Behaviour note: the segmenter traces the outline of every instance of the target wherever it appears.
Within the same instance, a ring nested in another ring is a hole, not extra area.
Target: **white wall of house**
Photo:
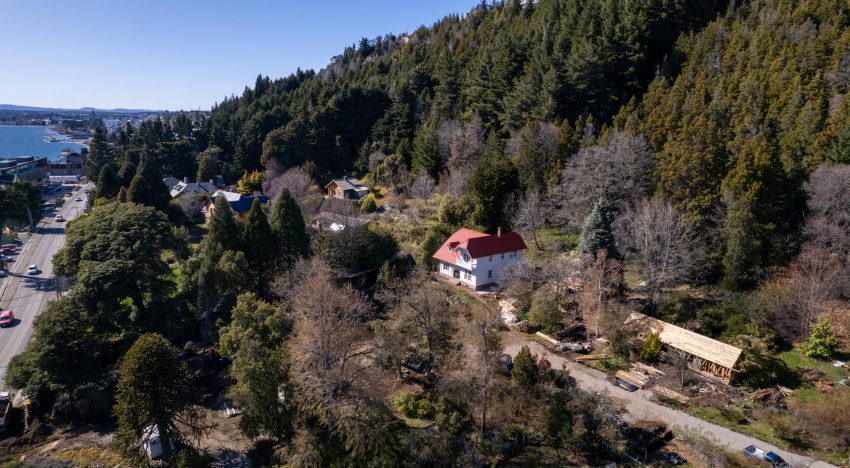
[[[522,259],[523,251],[508,252],[491,256],[483,257],[476,259],[477,264],[473,273],[480,278],[478,285],[482,285],[492,283],[497,283],[500,281],[499,274],[504,267],[511,263]]]
[[[522,259],[523,251],[518,251],[472,259],[468,262],[458,259],[457,264],[453,265],[449,263],[441,261],[439,267],[439,272],[448,277],[454,277],[455,271],[458,271],[458,278],[460,282],[474,288],[492,283],[496,283],[500,280],[499,275],[502,269],[507,265],[511,263]]]

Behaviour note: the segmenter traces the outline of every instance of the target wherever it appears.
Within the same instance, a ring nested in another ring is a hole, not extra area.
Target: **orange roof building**
[[[502,233],[501,229],[494,235],[484,233],[469,229],[463,228],[452,234],[449,238],[437,251],[432,257],[440,262],[438,268],[440,273],[446,276],[458,279],[461,283],[474,289],[498,282],[503,268],[512,263],[522,259],[523,251],[527,248],[521,236],[515,232]]]

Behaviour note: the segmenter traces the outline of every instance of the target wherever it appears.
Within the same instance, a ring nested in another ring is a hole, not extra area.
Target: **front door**
[[[453,272],[453,278],[455,278],[459,279],[460,277],[460,270],[458,269],[454,269]]]

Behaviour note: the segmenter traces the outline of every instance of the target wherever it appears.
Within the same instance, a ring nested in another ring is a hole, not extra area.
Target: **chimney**
[[[188,177],[184,176],[183,181],[186,184],[188,184]]]
[[[210,179],[209,182],[209,184],[214,185],[214,179]]]
[[[497,230],[497,237],[500,238],[501,238],[501,235],[502,231],[501,227],[498,227]]]

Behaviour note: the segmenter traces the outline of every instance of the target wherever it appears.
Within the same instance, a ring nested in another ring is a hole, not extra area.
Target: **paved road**
[[[663,422],[669,426],[697,429],[714,437],[720,446],[726,446],[731,450],[740,450],[751,445],[777,453],[791,465],[797,467],[827,467],[834,466],[810,457],[789,452],[767,443],[708,422],[649,400],[652,395],[649,391],[639,390],[635,392],[628,392],[609,383],[606,374],[568,360],[555,354],[537,342],[530,341],[510,331],[512,335],[507,341],[511,341],[504,349],[505,353],[515,356],[523,345],[527,345],[533,354],[541,356],[545,353],[553,368],[558,369],[564,364],[581,389],[590,392],[606,395],[622,405],[629,412],[622,416],[628,421],[642,420]]]
[[[14,310],[16,322],[12,327],[0,329],[0,388],[2,386],[8,364],[12,357],[22,352],[31,338],[33,321],[44,309],[48,301],[57,298],[52,273],[52,256],[65,244],[65,222],[55,222],[54,214],[60,214],[67,220],[71,220],[81,213],[85,205],[86,196],[84,190],[91,187],[87,185],[68,199],[63,207],[38,222],[34,233],[25,237],[13,262],[8,265],[10,274],[0,281],[0,308]],[[35,264],[40,270],[39,275],[28,275],[26,271],[29,264]],[[73,200],[78,196],[84,201],[77,202]]]

